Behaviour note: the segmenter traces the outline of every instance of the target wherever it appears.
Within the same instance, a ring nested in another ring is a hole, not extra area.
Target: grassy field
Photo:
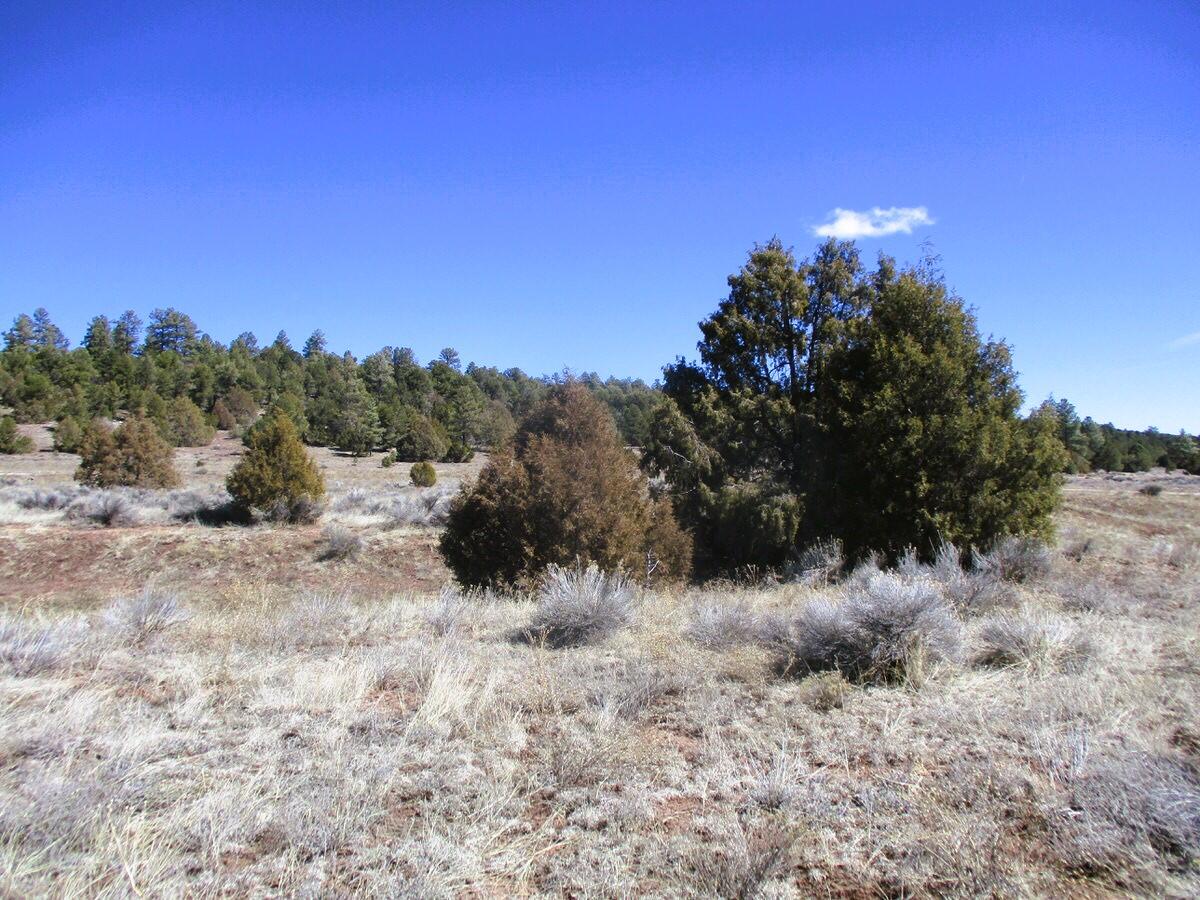
[[[663,592],[566,573],[532,597],[460,596],[435,556],[439,503],[471,467],[438,466],[440,486],[425,493],[404,485],[408,470],[316,451],[330,486],[329,512],[316,527],[207,527],[191,511],[211,503],[238,447],[224,440],[178,455],[186,489],[168,494],[129,494],[120,524],[98,525],[100,498],[71,492],[72,457],[46,452],[0,459],[0,622],[0,884],[6,895],[207,896],[219,895],[856,897],[1198,895],[1200,883],[1200,478],[1159,475],[1074,478],[1068,483],[1056,548],[1015,552],[976,576],[946,564],[882,573],[867,568],[831,584],[818,569],[792,584],[713,584]],[[845,675],[821,671],[833,658]]]
[[[229,599],[249,585],[268,584],[285,588],[346,591],[361,596],[379,596],[410,590],[437,591],[449,577],[436,552],[436,532],[427,525],[437,522],[462,479],[474,476],[487,458],[484,454],[467,464],[436,464],[439,484],[430,490],[411,486],[406,463],[382,468],[379,453],[357,459],[326,448],[309,448],[325,476],[329,509],[319,524],[297,527],[213,528],[196,523],[194,513],[221,502],[224,482],[242,450],[242,443],[222,431],[209,447],[177,449],[176,466],[184,482],[178,491],[85,491],[71,482],[79,457],[52,452],[50,430],[40,426],[21,426],[36,442],[38,453],[0,457],[0,606],[37,609],[90,608],[118,593],[137,590],[147,583]],[[365,547],[352,563],[326,558],[327,528],[332,524],[359,534]],[[94,528],[95,506],[113,496],[124,500],[124,512],[110,527]]]

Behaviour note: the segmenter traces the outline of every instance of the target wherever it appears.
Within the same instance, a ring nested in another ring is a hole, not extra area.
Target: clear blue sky
[[[694,355],[698,320],[710,313],[751,244],[777,235],[806,255],[835,210],[902,209],[891,218],[912,230],[860,241],[868,259],[881,250],[910,261],[928,239],[942,256],[948,280],[979,312],[982,329],[1010,340],[1028,397],[1067,396],[1084,413],[1125,426],[1200,431],[1200,2],[1164,2],[656,4],[64,3],[11,1],[0,7],[0,317],[45,306],[76,343],[90,315],[177,305],[223,342],[248,329],[267,342],[283,327],[298,344],[315,327],[360,356],[386,344],[412,346],[424,360],[453,344],[465,359],[541,373],[563,369],[653,378],[676,354]]]

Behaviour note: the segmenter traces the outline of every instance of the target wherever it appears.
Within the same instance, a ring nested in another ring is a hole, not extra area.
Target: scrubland
[[[77,492],[58,508],[23,507],[17,494],[72,489],[20,479],[0,490],[7,609],[0,630],[0,884],[8,895],[686,896],[779,897],[1196,895],[1200,890],[1200,478],[1087,476],[1068,483],[1055,547],[1014,545],[963,570],[944,552],[935,564],[837,574],[833,547],[814,552],[791,578],[653,589],[595,572],[558,572],[530,595],[460,594],[433,560],[437,513],[397,523],[396,508],[431,496],[387,483],[404,475],[373,466],[374,488],[335,487],[323,522],[309,528],[215,526],[176,513],[191,504],[186,491],[126,497],[138,522],[107,525],[69,510],[98,500]],[[121,574],[107,595],[65,570],[51,591],[21,591],[14,554],[99,534],[143,541],[179,539],[186,578],[146,559],[109,556],[102,571]],[[423,560],[425,578],[388,577],[380,554],[405,552]],[[279,574],[247,566],[223,577],[224,560],[271,557]],[[1150,480],[1164,487],[1156,497],[1139,491]]]

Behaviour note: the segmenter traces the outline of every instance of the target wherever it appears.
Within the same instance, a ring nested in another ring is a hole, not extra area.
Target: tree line
[[[1050,398],[1042,404],[1039,411],[1056,419],[1060,439],[1068,452],[1066,471],[1073,473],[1084,473],[1096,470],[1115,472],[1142,472],[1158,466],[1168,470],[1181,470],[1200,475],[1200,445],[1194,437],[1182,431],[1177,435],[1165,434],[1152,427],[1144,431],[1120,429],[1111,424],[1098,424],[1090,417],[1080,418],[1074,406],[1066,399],[1057,400]]]
[[[57,421],[56,447],[74,451],[90,421],[142,415],[156,424],[165,440],[176,446],[206,445],[216,428],[248,430],[264,411],[285,411],[307,444],[333,447],[358,456],[379,449],[396,451],[396,459],[463,461],[477,448],[497,447],[515,433],[517,423],[543,398],[556,377],[532,377],[514,367],[506,370],[472,364],[463,367],[458,353],[449,347],[423,366],[408,348],[385,347],[358,361],[351,353],[330,353],[323,333],[318,329],[297,350],[282,330],[267,347],[247,331],[226,346],[201,331],[189,315],[172,307],[152,311],[145,323],[131,310],[113,319],[100,314],[91,320],[79,346],[73,348],[44,308],[16,317],[0,352],[0,405],[9,407],[17,422]],[[578,376],[612,412],[623,440],[632,445],[644,442],[658,392],[641,380]]]

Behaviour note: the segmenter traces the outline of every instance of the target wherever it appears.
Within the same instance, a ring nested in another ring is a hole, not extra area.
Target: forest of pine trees
[[[74,348],[44,308],[15,318],[0,352],[0,407],[7,407],[17,422],[58,422],[64,439],[57,448],[73,451],[72,440],[92,418],[121,418],[140,411],[156,423],[166,440],[177,446],[206,445],[215,429],[247,429],[264,410],[279,409],[289,414],[305,442],[361,455],[377,449],[396,449],[398,459],[463,460],[473,449],[494,447],[512,434],[521,418],[545,395],[554,378],[470,364],[462,368],[458,353],[449,347],[423,366],[408,348],[385,347],[363,359],[330,352],[323,333],[317,329],[297,351],[283,331],[266,347],[247,331],[225,346],[203,333],[188,315],[173,308],[153,310],[146,324],[131,310],[112,320],[102,314],[90,320],[80,345]],[[1070,401],[1049,399],[1038,409],[1058,419],[1059,435],[1070,455],[1069,471],[1144,471],[1156,466],[1200,473],[1200,450],[1194,436],[1124,430],[1079,416]],[[577,378],[610,408],[626,443],[643,447],[660,392],[641,381],[584,375]]]
[[[283,331],[266,347],[247,331],[225,346],[203,333],[187,314],[171,308],[153,310],[146,324],[131,310],[112,320],[101,314],[90,321],[79,347],[73,348],[44,308],[17,317],[6,334],[0,358],[0,407],[8,407],[18,422],[59,422],[62,434],[71,435],[96,417],[114,419],[141,412],[157,424],[165,439],[177,446],[206,444],[215,428],[245,430],[269,408],[286,412],[305,441],[361,455],[377,449],[396,449],[398,459],[465,460],[474,449],[496,446],[512,434],[519,419],[544,396],[554,378],[529,376],[517,368],[504,370],[470,364],[463,368],[457,352],[449,348],[423,366],[408,348],[385,347],[359,361],[349,353],[330,353],[323,332],[315,331],[297,350]],[[641,444],[660,394],[642,381],[578,376],[611,410],[625,442]]]

